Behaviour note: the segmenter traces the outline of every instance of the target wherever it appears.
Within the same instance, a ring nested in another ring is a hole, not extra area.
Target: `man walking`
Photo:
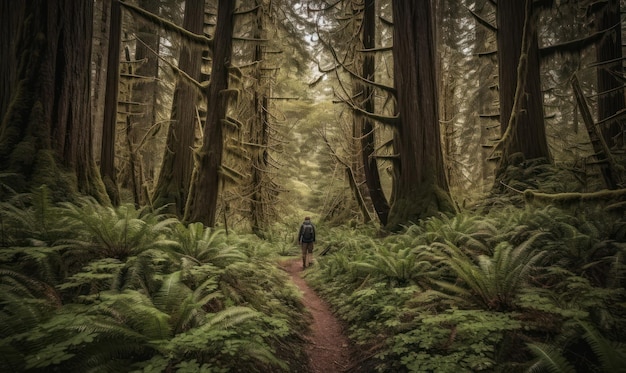
[[[315,235],[315,228],[310,219],[310,217],[306,216],[300,228],[298,237],[299,237],[298,241],[301,246],[302,254],[303,269],[311,265],[314,244],[316,240]]]

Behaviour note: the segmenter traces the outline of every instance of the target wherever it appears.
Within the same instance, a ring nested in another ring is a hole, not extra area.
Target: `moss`
[[[102,178],[102,179],[106,193],[109,197],[112,203],[112,204],[116,206],[120,204],[120,195],[119,190],[117,186],[117,183],[107,176],[106,176]]]
[[[72,174],[61,169],[55,160],[53,150],[40,150],[37,152],[31,177],[29,183],[31,189],[35,189],[43,185],[47,185],[51,191],[53,201],[73,201],[78,194],[76,187],[76,181]]]
[[[415,223],[426,218],[437,215],[441,213],[450,214],[457,212],[449,193],[434,185],[427,184],[421,188],[413,190],[408,197],[396,200],[392,206],[389,215],[389,220],[386,229],[392,231],[396,231],[400,230],[405,226],[411,223]]]
[[[576,204],[588,202],[593,204],[602,203],[610,204],[623,201],[626,197],[626,189],[621,189],[617,190],[605,190],[596,192],[584,193],[577,193],[573,192],[565,193],[544,193],[532,190],[525,190],[524,195],[525,201],[530,204],[554,204],[563,207],[567,207]]]

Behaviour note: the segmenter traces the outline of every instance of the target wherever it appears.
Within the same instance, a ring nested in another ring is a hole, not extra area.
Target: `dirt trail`
[[[310,371],[316,373],[322,372],[326,373],[345,372],[350,366],[351,357],[349,341],[343,333],[342,326],[332,313],[329,307],[308,285],[301,276],[303,271],[301,259],[298,258],[282,263],[282,267],[291,275],[293,281],[303,293],[303,303],[312,315],[311,334],[306,338],[308,341],[307,352]]]

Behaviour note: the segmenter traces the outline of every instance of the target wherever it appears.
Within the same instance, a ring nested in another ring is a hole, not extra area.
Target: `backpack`
[[[313,240],[313,226],[310,224],[304,224],[303,226],[302,241],[305,242],[312,242]]]

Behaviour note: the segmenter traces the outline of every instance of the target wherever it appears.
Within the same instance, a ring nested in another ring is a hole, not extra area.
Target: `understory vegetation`
[[[554,207],[508,206],[483,212],[464,212],[452,217],[441,215],[407,227],[402,233],[380,238],[375,228],[352,230],[338,229],[327,232],[328,255],[319,258],[315,271],[309,273],[307,279],[332,305],[348,327],[350,336],[359,348],[364,371],[399,372],[623,372],[626,366],[626,304],[625,283],[626,225],[622,213],[610,214],[601,208],[587,206],[576,213]]]
[[[20,195],[0,207],[0,366],[10,371],[47,372],[155,372],[302,371],[307,318],[297,291],[276,263],[279,255],[297,254],[287,225],[262,240],[252,235],[228,234],[220,228],[205,228],[200,224],[184,225],[161,214],[127,205],[105,208],[91,199],[53,205],[45,187],[33,194]],[[400,233],[383,236],[376,224],[334,227],[320,225],[315,266],[306,271],[306,279],[334,308],[359,352],[353,365],[363,372],[623,372],[626,365],[626,222],[621,210],[583,201],[563,208],[526,204],[517,197],[517,203],[490,204],[490,209],[465,211],[452,216],[443,214],[406,227]]]
[[[10,203],[2,203],[0,216],[0,366],[2,371],[54,372],[222,372],[237,371],[256,372],[301,370],[306,319],[296,288],[288,283],[288,276],[275,265],[275,255],[269,244],[251,235],[226,235],[224,230],[205,228],[200,224],[183,225],[177,220],[126,205],[118,207],[104,207],[89,199],[73,204],[52,205],[44,187],[38,193],[18,196]]]

